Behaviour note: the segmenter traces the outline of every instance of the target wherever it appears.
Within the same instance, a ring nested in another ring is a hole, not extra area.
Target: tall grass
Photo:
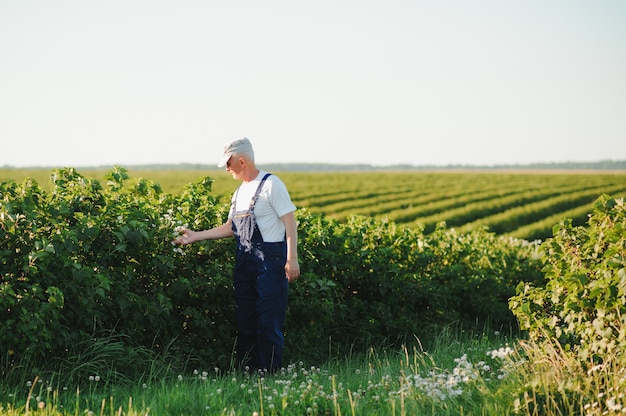
[[[323,363],[292,363],[273,375],[253,374],[197,367],[190,361],[179,362],[170,356],[148,356],[145,350],[133,356],[127,353],[118,339],[99,339],[81,353],[61,361],[53,359],[43,371],[31,363],[10,368],[0,383],[0,413],[11,416],[26,414],[49,415],[148,415],[275,415],[279,414],[388,415],[428,414],[445,415],[472,414],[506,414],[512,406],[494,394],[501,383],[504,360],[490,353],[513,343],[509,336],[465,332],[460,329],[444,328],[437,336],[423,342],[416,338],[413,343],[399,350],[390,350],[381,346]]]
[[[580,362],[571,351],[563,349],[557,341],[548,339],[543,342],[518,341],[516,354],[510,357],[511,368],[515,368],[500,388],[509,392],[513,399],[513,408],[517,413],[525,415],[609,415],[626,414],[626,369],[623,353],[618,352],[602,357],[602,364],[591,362]]]
[[[199,363],[167,353],[158,355],[146,350],[127,348],[127,341],[116,337],[105,337],[71,348],[67,358],[42,363],[17,363],[2,359],[0,390],[0,414],[9,416],[24,415],[275,415],[611,415],[626,413],[626,371],[621,354],[604,358],[604,364],[582,363],[554,342],[538,343],[515,338],[508,334],[477,332],[449,326],[422,340],[416,337],[410,345],[395,351],[380,346],[322,363],[291,363],[275,374],[250,374],[202,367]]]

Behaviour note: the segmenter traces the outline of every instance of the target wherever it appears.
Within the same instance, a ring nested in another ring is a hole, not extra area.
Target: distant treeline
[[[289,172],[321,172],[364,171],[429,171],[470,170],[482,171],[487,170],[538,170],[600,170],[605,171],[626,170],[626,160],[617,161],[611,160],[590,162],[558,162],[523,164],[481,165],[458,164],[440,165],[417,165],[401,164],[380,166],[367,164],[337,164],[315,163],[275,163],[265,164],[259,163],[260,167],[266,170]],[[154,170],[220,170],[215,165],[203,164],[183,164],[156,164],[134,165],[122,165],[129,169]],[[99,166],[83,167],[80,170],[88,170],[92,169],[107,170],[111,169],[113,165],[103,165]],[[61,166],[33,166],[23,169],[53,169]],[[0,169],[14,169],[14,167],[6,165]]]
[[[522,164],[496,165],[465,165],[461,164],[439,165],[414,165],[402,164],[382,166],[377,166],[365,164],[350,164],[346,165],[334,164],[311,164],[301,163],[269,164],[261,166],[265,169],[277,171],[325,171],[329,172],[336,171],[386,171],[390,170],[399,171],[418,171],[422,170],[426,171],[449,170],[499,170],[626,170],[626,160],[619,161],[605,160],[607,161],[587,162],[566,162]]]

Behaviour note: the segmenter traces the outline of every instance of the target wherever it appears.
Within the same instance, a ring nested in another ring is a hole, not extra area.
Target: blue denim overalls
[[[232,220],[232,227],[237,243],[234,273],[234,284],[237,322],[238,322],[237,355],[240,365],[250,371],[262,370],[275,371],[281,367],[284,348],[283,330],[287,303],[288,283],[285,273],[285,268],[287,251],[286,242],[265,243],[257,226],[253,211],[263,185],[269,174],[268,172],[262,179],[248,209],[234,212]]]

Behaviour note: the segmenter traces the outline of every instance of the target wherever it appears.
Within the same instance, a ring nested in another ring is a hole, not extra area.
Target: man
[[[297,256],[297,227],[294,214],[296,209],[283,182],[276,176],[260,170],[255,166],[253,146],[246,137],[229,142],[224,148],[223,156],[217,167],[223,167],[242,183],[233,195],[227,222],[211,229],[202,231],[183,230],[180,238],[173,242],[180,244],[189,244],[197,241],[219,239],[234,236],[237,242],[234,272],[234,288],[238,329],[237,356],[241,366],[250,371],[274,371],[281,368],[284,348],[283,329],[287,304],[288,283],[296,280],[301,273]]]

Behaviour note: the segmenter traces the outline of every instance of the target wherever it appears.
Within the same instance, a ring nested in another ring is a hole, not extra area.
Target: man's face
[[[232,177],[237,179],[241,175],[243,168],[243,166],[242,159],[236,155],[232,155],[226,164],[226,171],[230,173],[231,173]]]

